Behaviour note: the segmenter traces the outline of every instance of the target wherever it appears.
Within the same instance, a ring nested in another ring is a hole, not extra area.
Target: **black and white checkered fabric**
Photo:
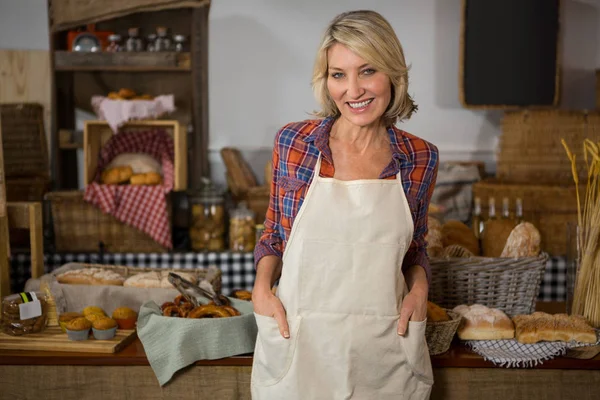
[[[222,272],[222,292],[227,295],[236,289],[252,290],[255,277],[253,253],[220,252],[216,253],[182,253],[134,254],[130,253],[116,254],[104,254],[102,258],[99,254],[46,254],[44,258],[45,273],[48,273],[69,262],[75,262],[97,264],[120,265],[157,268],[173,268],[184,269],[205,268],[211,265],[218,267]],[[12,292],[21,291],[30,277],[30,254],[13,254],[11,261],[11,286]]]
[[[509,368],[522,367],[533,367],[544,362],[558,356],[564,355],[569,348],[581,347],[591,345],[574,342],[541,342],[533,344],[523,344],[514,339],[508,340],[495,340],[465,341],[464,343],[474,351],[485,359],[497,365]],[[599,340],[595,343],[598,344]]]
[[[203,268],[214,265],[222,270],[222,291],[227,294],[236,289],[252,290],[255,276],[253,253],[215,252],[212,253],[178,253],[144,254],[131,253],[117,254],[106,254],[102,257],[98,254],[45,254],[45,269],[47,273],[69,262],[91,263],[161,268],[180,268],[184,269]],[[564,258],[558,257],[552,257],[548,261],[539,292],[538,301],[565,301],[566,295],[566,262]],[[22,290],[26,281],[30,276],[30,254],[20,254],[13,254],[11,261],[11,286],[13,292]]]

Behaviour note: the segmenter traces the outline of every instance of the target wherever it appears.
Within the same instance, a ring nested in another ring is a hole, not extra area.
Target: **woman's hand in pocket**
[[[277,322],[280,333],[283,337],[287,339],[290,337],[289,328],[286,317],[286,312],[279,298],[270,291],[258,291],[254,290],[252,296],[253,308],[254,306],[254,312],[260,315],[274,318]]]

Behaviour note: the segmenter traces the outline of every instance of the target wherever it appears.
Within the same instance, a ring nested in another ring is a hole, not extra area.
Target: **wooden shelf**
[[[103,71],[126,72],[182,72],[191,71],[191,60],[190,53],[168,52],[105,52],[93,53],[62,51],[55,51],[54,55],[55,71]]]

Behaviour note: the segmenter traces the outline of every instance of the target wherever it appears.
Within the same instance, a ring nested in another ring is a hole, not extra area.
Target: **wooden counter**
[[[252,358],[250,355],[211,361],[200,361],[176,374],[170,383],[160,388],[147,359],[141,342],[137,339],[118,354],[76,353],[4,350],[0,351],[0,399],[11,399],[33,398],[79,400],[88,398],[133,399],[250,399],[249,389]],[[583,360],[559,357],[532,368],[520,368],[510,369],[497,367],[455,342],[447,353],[432,357],[436,384],[431,399],[512,399],[535,400],[570,399],[583,400],[600,398],[600,355],[588,360]],[[547,304],[543,309],[551,310]]]

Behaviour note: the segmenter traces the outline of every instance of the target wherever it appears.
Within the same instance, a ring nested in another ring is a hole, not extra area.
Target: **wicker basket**
[[[2,132],[2,140],[7,197],[7,201],[42,201],[44,194],[48,189],[50,185],[47,144],[44,127],[44,114],[42,105],[35,103],[8,103],[0,105],[0,128]]]
[[[506,113],[502,122],[502,131],[497,162],[497,177],[504,181],[514,183],[529,183],[568,184],[573,182],[570,162],[561,143],[561,139],[565,139],[572,152],[577,155],[577,169],[580,180],[584,181],[587,175],[582,146],[584,138],[588,138],[596,142],[600,141],[600,113],[596,112],[553,110],[529,110],[523,111]]]
[[[69,191],[67,192],[51,192],[46,194],[45,199],[50,202],[56,251],[61,252],[97,252],[100,248],[99,244],[103,243],[105,252],[110,253],[134,252],[139,253],[162,253],[168,250],[156,242],[149,236],[134,228],[119,221],[109,214],[105,214],[99,209],[83,200],[84,191]],[[168,200],[169,222],[171,213],[170,203]]]
[[[488,213],[488,198],[495,197],[496,205],[501,204],[502,198],[507,197],[513,206],[518,197],[523,201],[523,207],[524,219],[533,223],[541,233],[542,245],[542,250],[554,256],[567,256],[566,227],[568,223],[577,222],[576,186],[572,184],[566,185],[520,184],[509,184],[493,179],[483,180],[473,185],[473,197],[480,197],[482,206],[482,212],[485,217]]]
[[[104,270],[109,270],[117,273],[126,278],[142,273],[151,272],[161,272],[166,271],[170,272],[191,274],[195,276],[199,282],[207,277],[208,269],[204,268],[187,269],[167,268],[136,267],[128,266],[108,265],[102,264],[70,263],[64,266],[68,265],[68,268],[75,270],[89,268],[100,268]],[[217,268],[215,271],[216,273],[209,277],[209,281],[214,289],[219,293],[220,293],[222,285],[222,274],[221,270]],[[52,274],[55,275],[54,271]]]
[[[547,253],[542,253],[538,257],[522,258],[489,258],[479,257],[465,258],[431,259],[431,282],[429,292],[429,300],[444,308],[451,309],[458,305],[465,304],[481,304],[491,308],[498,308],[510,316],[521,314],[531,314],[535,309],[535,305],[548,257]]]
[[[430,355],[435,355],[445,353],[449,348],[461,321],[461,315],[451,310],[445,310],[451,320],[447,321],[427,322],[426,327],[426,339]]]
[[[599,69],[597,70],[596,71],[596,108],[600,110],[600,69]]]

